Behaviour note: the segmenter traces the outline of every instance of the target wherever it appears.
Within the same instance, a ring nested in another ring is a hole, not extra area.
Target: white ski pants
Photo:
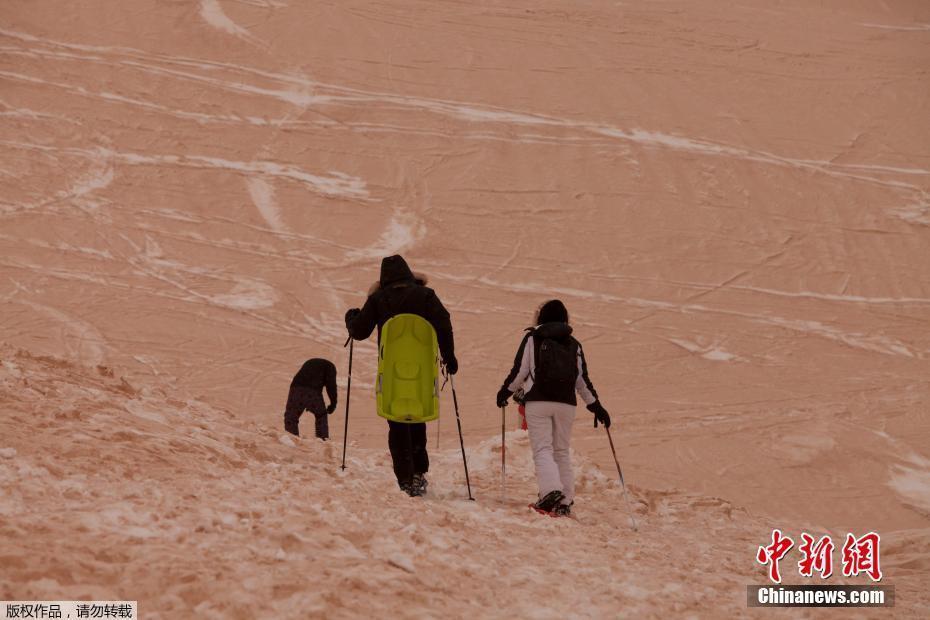
[[[574,480],[570,456],[570,443],[572,427],[575,416],[575,406],[551,401],[528,401],[525,406],[527,427],[533,455],[540,498],[555,490],[560,490],[565,496],[563,503],[572,503],[574,496]]]

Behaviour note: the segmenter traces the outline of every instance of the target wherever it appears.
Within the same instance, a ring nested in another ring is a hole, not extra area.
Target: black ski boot
[[[428,482],[424,474],[420,474],[418,473],[413,476],[411,483],[412,486],[419,491],[419,495],[425,495],[428,486]]]
[[[534,504],[531,505],[537,512],[551,514],[555,508],[559,505],[564,496],[562,492],[558,490],[553,490],[544,497],[540,499]]]
[[[571,506],[573,505],[573,501],[569,504],[559,504],[552,513],[560,517],[571,517]]]

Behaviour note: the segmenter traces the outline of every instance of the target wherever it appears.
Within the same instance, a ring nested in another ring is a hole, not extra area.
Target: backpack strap
[[[527,339],[532,339],[533,347],[533,363],[529,365],[529,376],[531,381],[535,384],[534,368],[536,361],[538,358],[539,343],[538,339],[534,337],[537,330],[533,327],[528,327],[523,331],[528,332],[524,339],[523,347],[525,348],[525,343]]]

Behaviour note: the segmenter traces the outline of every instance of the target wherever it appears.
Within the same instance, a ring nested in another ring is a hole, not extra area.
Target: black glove
[[[445,361],[446,372],[447,371],[449,375],[453,375],[457,373],[458,368],[458,364],[457,360],[453,354],[449,360]]]
[[[505,387],[502,387],[497,394],[496,401],[498,408],[506,406],[507,402],[509,398],[513,393]]]
[[[361,312],[360,308],[352,308],[345,312],[345,321],[347,329],[348,329],[350,325]]]
[[[595,417],[594,426],[597,427],[598,422],[602,423],[608,429],[611,425],[611,420],[608,413],[598,400],[587,406],[587,409],[593,413]]]
[[[329,404],[326,409],[326,414],[331,415],[336,410],[337,404],[335,401]]]

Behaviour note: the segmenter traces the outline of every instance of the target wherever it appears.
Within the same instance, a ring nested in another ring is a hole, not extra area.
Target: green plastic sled
[[[435,331],[428,321],[419,316],[411,314],[400,314],[393,317],[382,327],[380,340],[378,372],[376,386],[377,411],[379,416],[392,421],[404,423],[417,423],[435,420],[439,417],[439,395],[438,345]]]

